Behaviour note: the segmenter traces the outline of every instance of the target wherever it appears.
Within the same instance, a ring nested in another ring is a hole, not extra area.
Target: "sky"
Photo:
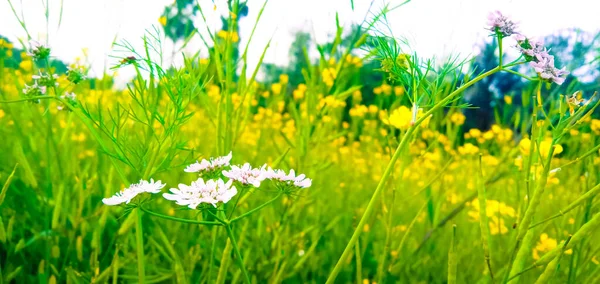
[[[459,54],[465,57],[475,54],[478,46],[485,40],[489,32],[485,30],[487,15],[497,9],[519,23],[521,33],[531,37],[541,37],[567,28],[578,28],[592,32],[600,30],[597,18],[597,7],[592,0],[572,0],[568,2],[561,0],[414,0],[387,15],[393,35],[407,39],[411,48],[421,56],[428,57],[434,56],[443,57],[452,54]],[[11,0],[18,15],[23,16],[31,36],[42,41],[47,40],[55,57],[70,63],[86,49],[91,67],[90,76],[100,75],[115,63],[114,55],[124,55],[115,51],[111,45],[114,40],[126,39],[138,48],[141,43],[141,37],[146,30],[156,26],[165,6],[173,2],[161,0],[50,0],[50,18],[47,24],[42,0]],[[249,49],[249,66],[255,66],[268,40],[272,38],[272,43],[266,54],[265,62],[285,65],[288,59],[288,50],[296,31],[309,31],[320,44],[333,39],[335,32],[335,18],[337,13],[342,24],[348,27],[353,23],[360,23],[367,15],[371,0],[354,0],[354,11],[351,7],[350,0],[270,0],[267,4]],[[26,38],[26,34],[13,13],[8,1],[0,1],[0,34],[14,41]],[[226,0],[198,0],[207,18],[207,24],[199,18],[194,22],[200,30],[205,30],[207,25],[213,31],[220,29],[220,16],[227,13]],[[245,45],[264,0],[248,0],[249,14],[240,21],[241,47]],[[197,37],[183,51],[193,53],[199,49],[204,56],[208,52]],[[167,56],[165,64],[180,62],[182,57],[178,54],[174,57]],[[174,47],[173,43],[165,42],[164,50],[170,55]],[[383,6],[384,0],[375,0],[372,12]],[[121,83],[125,83],[129,75],[126,71],[119,75]],[[63,3],[62,19],[59,26],[60,2]],[[403,1],[387,0],[394,5]]]

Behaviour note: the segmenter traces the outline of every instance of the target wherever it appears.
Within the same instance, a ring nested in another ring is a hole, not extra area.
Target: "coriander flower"
[[[45,95],[46,93],[47,88],[45,86],[41,86],[36,83],[32,84],[34,85],[25,85],[24,89],[22,91],[24,95],[28,97],[41,96]]]
[[[499,11],[494,11],[489,14],[488,19],[488,25],[490,26],[489,30],[493,32],[502,34],[505,37],[510,36],[517,33],[516,28],[517,30],[517,24],[512,21],[505,16]]]
[[[527,61],[536,61],[537,56],[540,55],[543,57],[549,56],[549,55],[546,49],[540,41],[536,41],[519,34],[514,37],[517,42],[517,49],[523,54]]]
[[[261,185],[260,184],[265,178],[264,172],[266,165],[261,168],[254,168],[248,163],[243,164],[245,165],[239,166],[233,165],[229,171],[223,171],[223,175],[228,178],[239,182],[244,185],[251,185],[257,188]]]
[[[33,79],[40,85],[47,87],[58,87],[59,83],[57,82],[58,76],[57,74],[53,74],[52,76],[49,74],[40,72],[39,75],[32,75],[32,79]]]
[[[188,207],[195,210],[201,203],[212,204],[215,208],[219,202],[226,203],[230,201],[237,193],[237,189],[232,184],[233,180],[231,180],[226,183],[221,179],[215,180],[209,180],[205,182],[201,177],[189,185],[183,184],[179,184],[178,188],[171,188],[169,193],[164,193],[163,197],[168,200],[174,201],[179,205]]]
[[[129,187],[122,190],[111,197],[102,199],[102,202],[106,205],[116,205],[124,203],[128,204],[131,200],[139,194],[146,192],[155,194],[160,192],[160,191],[165,185],[160,180],[155,182],[152,178],[150,181],[142,180],[137,184],[133,184]]]
[[[293,169],[290,170],[289,174],[286,174],[284,170],[278,169],[273,170],[272,168],[268,168],[265,172],[265,177],[269,179],[281,182],[287,185],[292,185],[299,188],[309,188],[312,184],[312,179],[308,178],[303,174],[296,176]]]
[[[30,40],[29,43],[31,48],[29,52],[27,52],[27,55],[32,57],[37,60],[42,60],[48,58],[50,54],[50,48],[46,45],[39,42],[35,40]]]
[[[59,98],[66,100],[71,104],[75,104],[76,102],[76,94],[72,92],[71,93],[67,92]],[[65,106],[61,104],[62,105],[57,106],[57,109],[60,110],[64,110],[65,108]]]
[[[195,163],[190,165],[183,170],[186,172],[191,172],[189,173],[198,172],[206,172],[211,171],[217,168],[229,166],[232,156],[232,151],[227,156],[223,156],[215,158],[211,158],[208,160],[204,159],[200,162]]]
[[[557,69],[554,64],[554,57],[550,55],[544,56],[539,54],[536,56],[537,62],[530,62],[530,64],[539,75],[543,79],[560,85],[565,81],[565,76],[570,73],[564,69]]]
[[[67,66],[67,70],[68,69],[66,73],[67,75],[67,79],[71,82],[75,84],[77,84],[83,80],[84,80],[88,77],[85,74],[85,72],[82,67],[78,66],[76,66],[72,68]]]

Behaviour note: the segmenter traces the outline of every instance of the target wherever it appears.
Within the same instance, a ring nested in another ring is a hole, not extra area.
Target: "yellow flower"
[[[461,125],[464,124],[466,117],[460,112],[454,112],[450,117],[451,122],[457,125]]]
[[[513,101],[513,98],[511,96],[505,95],[504,98],[505,103],[508,105],[512,105]]]
[[[274,95],[278,95],[280,94],[282,89],[282,85],[279,83],[274,83],[271,85],[271,89]]]
[[[545,139],[544,141],[540,142],[540,153],[543,158],[546,158],[550,150],[551,143],[552,143],[550,139]],[[557,144],[554,145],[554,150],[553,155],[556,155],[562,153],[563,149],[563,148],[561,145]]]
[[[411,110],[407,107],[405,106],[401,106],[393,111],[387,119],[382,119],[384,123],[390,125],[394,126],[394,127],[402,130],[406,130],[410,127],[412,119],[412,114]]]
[[[336,76],[337,78],[337,73],[335,68],[328,67],[330,68],[325,68],[322,72],[323,82],[329,87],[333,86]]]
[[[286,74],[281,74],[279,77],[280,83],[283,84],[287,84],[289,81],[289,76]]]
[[[504,219],[494,216],[490,218],[489,224],[490,234],[493,235],[501,234],[505,234],[508,232],[508,228],[506,227]]]
[[[360,103],[362,100],[362,94],[360,90],[357,90],[352,93],[352,101],[355,103]]]
[[[487,131],[483,134],[483,138],[486,140],[492,140],[494,137],[494,133],[491,131]]]
[[[518,156],[514,161],[514,165],[518,167],[519,170],[522,170],[523,164],[523,160],[522,156]]]
[[[382,92],[382,88],[380,87],[376,87],[373,89],[373,93],[376,95],[380,95]]]
[[[217,32],[217,37],[218,37],[225,40],[229,40],[234,43],[238,42],[239,41],[239,37],[237,33],[238,32],[231,32],[231,33],[225,30],[221,30]]]
[[[528,156],[530,151],[530,144],[531,142],[529,138],[523,138],[519,143],[519,147],[520,151],[523,156]]]
[[[28,71],[32,70],[33,64],[31,60],[24,60],[20,62],[19,67],[20,68],[23,70]]]
[[[394,89],[394,93],[396,96],[400,96],[404,94],[405,90],[404,87],[400,86],[395,86]]]
[[[349,113],[351,117],[364,117],[364,115],[368,112],[368,108],[364,105],[355,105],[354,107],[350,109]]]
[[[482,133],[481,132],[479,129],[475,128],[469,130],[469,133],[472,138],[476,138],[480,137]]]
[[[590,125],[591,129],[595,134],[600,135],[600,120],[598,119],[592,119]]]
[[[391,86],[387,84],[382,84],[381,87],[383,94],[387,96],[387,95],[391,95],[392,93],[392,86]]]
[[[533,250],[533,257],[536,261],[540,258],[540,254],[538,253],[542,253],[547,252],[553,249],[557,246],[557,241],[554,239],[549,237],[546,233],[542,233],[540,237],[540,240],[537,245]]]
[[[458,147],[458,152],[462,155],[471,155],[479,153],[479,148],[476,146],[470,143],[466,143],[462,146]]]
[[[163,27],[166,26],[167,22],[167,20],[166,16],[160,16],[158,20],[159,22]]]

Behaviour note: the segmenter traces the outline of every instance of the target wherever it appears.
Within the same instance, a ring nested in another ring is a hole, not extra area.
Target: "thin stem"
[[[503,48],[502,41],[503,43],[503,38],[502,34],[498,33],[497,37],[498,41],[499,51],[499,67],[502,68],[503,64]]]
[[[53,99],[56,97],[50,96],[45,95],[43,96],[36,96],[28,98],[14,100],[6,101],[0,101],[0,103],[6,103],[6,104],[23,102],[28,101],[32,101],[42,99]]]
[[[233,247],[235,255],[236,255],[236,260],[240,269],[241,269],[242,273],[244,276],[245,283],[249,284],[251,281],[248,273],[244,264],[244,262],[238,246],[232,231],[230,223],[225,226],[229,238]]]
[[[501,67],[504,68],[502,69],[507,68],[523,64],[527,63],[527,61],[518,61],[518,59],[510,63],[503,66]]]
[[[238,195],[235,202],[233,207],[231,211],[227,217],[228,219],[232,219],[231,218],[235,210],[236,209],[239,202],[242,197],[242,194],[238,194]]]
[[[184,223],[196,224],[205,225],[215,225],[219,226],[223,224],[219,222],[209,221],[202,221],[186,219],[169,216],[154,212],[146,209],[142,206],[139,206],[140,210],[151,215],[168,220],[173,221]]]
[[[142,210],[138,209],[142,207],[138,207],[137,213],[138,217],[136,224],[136,249],[137,253],[138,275],[138,283],[145,284],[145,266],[144,243],[143,237],[142,218]]]
[[[576,159],[569,162],[559,167],[562,168],[563,168],[575,163],[576,163],[582,160],[582,159],[594,154],[600,149],[600,144],[599,144],[581,156],[576,158]]]
[[[283,194],[281,193],[279,193],[276,197],[255,208],[237,217],[230,220],[230,221],[228,222],[233,223],[256,212],[275,201]]]
[[[530,81],[537,81],[540,79],[534,78],[532,78],[516,71],[505,68],[502,68],[502,71],[506,71],[507,72],[518,76]]]
[[[226,217],[223,213],[223,218],[221,218],[216,215],[209,210],[206,210],[206,212],[207,212],[211,215],[218,221],[222,224],[226,224],[227,222],[223,219],[226,219]],[[219,213],[218,211],[217,213]]]

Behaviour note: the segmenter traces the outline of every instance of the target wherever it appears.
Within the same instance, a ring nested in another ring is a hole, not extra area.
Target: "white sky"
[[[577,27],[589,31],[597,31],[600,27],[597,20],[598,5],[590,0],[571,0],[567,3],[563,0],[415,0],[389,14],[388,18],[394,34],[408,39],[412,48],[422,56],[442,56],[457,52],[466,56],[475,52],[475,46],[482,42],[488,33],[484,28],[489,11],[500,10],[520,23],[520,30],[523,34],[534,37],[540,37],[565,28]],[[163,0],[65,0],[61,26],[57,27],[61,0],[50,0],[50,25],[46,24],[42,0],[11,0],[18,14],[23,10],[26,23],[32,37],[43,39],[49,34],[49,43],[55,56],[69,63],[81,53],[82,48],[88,48],[92,69],[91,76],[100,74],[115,62],[107,56],[119,54],[111,50],[111,43],[115,37],[138,44],[145,30],[157,25],[164,6],[172,2]],[[350,0],[270,0],[264,12],[249,50],[251,60],[250,67],[255,65],[267,41],[273,36],[272,44],[264,61],[285,65],[288,57],[288,49],[295,31],[304,30],[313,34],[319,44],[332,39],[335,31],[335,13],[339,13],[340,22],[348,26],[354,22],[362,22],[371,0],[354,0],[355,8],[353,12],[350,6]],[[0,34],[14,41],[27,36],[13,14],[7,1],[0,1]],[[209,27],[213,30],[220,28],[219,15],[227,13],[226,0],[214,0],[218,11],[213,11],[213,0],[199,0],[207,17]],[[241,47],[245,45],[263,0],[249,0],[249,15],[241,20]],[[206,50],[198,38],[192,42],[185,51]],[[195,24],[202,30],[206,29],[199,19]],[[173,50],[173,45],[167,42],[164,50]],[[375,7],[381,7],[383,0],[375,0]],[[392,0],[396,5],[402,1]]]

